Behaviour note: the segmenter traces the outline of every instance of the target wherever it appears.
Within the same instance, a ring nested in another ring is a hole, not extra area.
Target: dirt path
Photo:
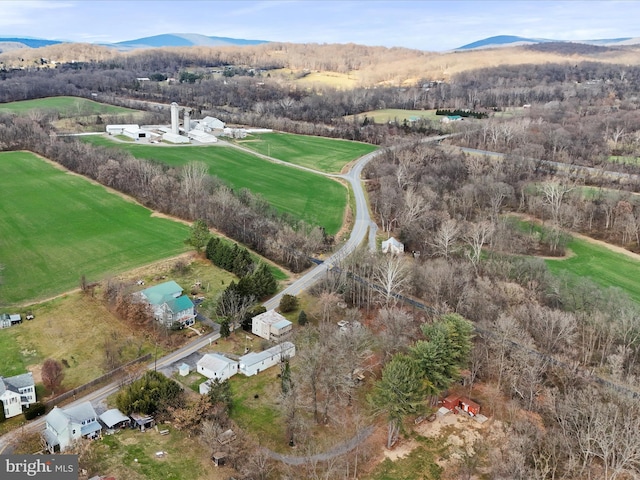
[[[352,450],[369,438],[376,428],[372,425],[358,431],[354,437],[347,441],[337,445],[337,446],[325,452],[309,456],[298,456],[281,454],[265,448],[262,449],[270,458],[277,460],[288,465],[297,466],[310,462],[321,461],[325,461],[344,454]]]

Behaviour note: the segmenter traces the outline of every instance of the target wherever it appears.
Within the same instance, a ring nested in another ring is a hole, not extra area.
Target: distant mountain
[[[268,41],[258,40],[237,39],[225,37],[208,36],[197,34],[164,34],[154,36],[119,42],[112,45],[120,49],[150,48],[173,47],[198,46],[235,46],[256,45],[266,43]]]
[[[263,44],[269,42],[262,40],[257,40],[239,39],[224,37],[209,36],[197,34],[183,34],[175,33],[173,34],[165,34],[141,38],[114,43],[104,43],[100,45],[104,46],[116,48],[120,50],[129,50],[143,48],[180,47],[199,46],[239,46]],[[54,40],[26,37],[4,37],[0,35],[0,45],[4,46],[5,51],[18,48],[36,48],[63,43],[82,43],[80,42],[65,42]]]
[[[506,35],[500,35],[498,36],[493,36],[470,43],[457,48],[456,50],[467,50],[483,48],[490,48],[521,45],[547,42],[553,42],[554,40],[545,39],[527,38],[518,36]]]
[[[64,42],[53,40],[49,40],[36,38],[26,37],[8,37],[0,36],[0,42],[4,43],[6,42],[22,44],[26,47],[32,48],[36,48],[63,43]]]
[[[530,38],[508,35],[500,35],[486,38],[459,47],[454,50],[467,50],[489,48],[510,47],[514,46],[550,43],[558,44],[562,43],[569,44],[583,44],[607,47],[627,45],[634,45],[640,43],[640,38],[634,38],[626,37],[611,39],[600,39],[584,40],[568,41],[538,38]]]

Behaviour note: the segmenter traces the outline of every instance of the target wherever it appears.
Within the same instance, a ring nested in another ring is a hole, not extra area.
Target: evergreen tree
[[[298,316],[298,324],[301,326],[303,326],[307,324],[308,323],[308,319],[306,313],[303,311],[305,310],[301,310]]]
[[[298,307],[298,299],[294,295],[284,294],[283,295],[279,304],[279,308],[280,312],[285,313],[290,312],[294,310]]]
[[[218,409],[222,410],[222,413],[229,414],[232,408],[233,402],[233,398],[230,384],[228,380],[220,381],[220,378],[214,378],[209,384],[210,388],[207,396],[211,404]]]
[[[421,329],[427,340],[419,340],[411,351],[421,366],[423,371],[435,388],[435,393],[445,390],[459,377],[460,369],[467,361],[472,345],[473,325],[458,314],[449,314],[441,317],[435,322],[431,324],[424,324]]]
[[[194,222],[190,228],[190,232],[189,236],[185,241],[185,243],[192,246],[199,252],[208,245],[209,240],[211,236],[209,229],[205,221],[199,219]]]
[[[222,338],[226,338],[230,336],[231,331],[230,330],[230,323],[228,319],[223,319],[220,325],[220,334]]]
[[[391,448],[401,430],[403,421],[406,416],[419,412],[424,400],[424,395],[428,385],[420,365],[414,357],[403,354],[396,354],[384,368],[382,373],[382,377],[375,385],[369,400],[377,412],[386,414],[388,422],[388,429],[387,448]]]

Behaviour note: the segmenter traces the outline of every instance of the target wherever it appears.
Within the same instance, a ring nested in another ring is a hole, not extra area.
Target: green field
[[[136,157],[155,161],[169,165],[179,167],[195,161],[206,163],[209,167],[210,174],[218,177],[237,190],[244,188],[260,195],[279,211],[303,220],[310,224],[323,226],[329,234],[335,234],[341,227],[347,202],[347,190],[338,182],[320,175],[263,160],[253,155],[231,147],[217,146],[182,146],[148,145],[115,143],[106,137],[93,136],[81,138],[92,144],[127,150]]]
[[[0,244],[0,263],[4,264],[3,282],[0,288],[0,304],[13,304],[30,300],[42,299],[78,287],[81,276],[85,275],[89,281],[95,280],[164,258],[176,255],[188,249],[183,242],[188,235],[188,227],[170,220],[152,217],[149,210],[108,192],[104,187],[93,184],[80,177],[68,174],[27,152],[8,152],[0,154]]]
[[[579,239],[574,239],[566,246],[573,252],[574,256],[563,260],[546,260],[547,265],[551,272],[557,274],[564,270],[581,277],[588,277],[594,282],[606,288],[611,287],[618,287],[628,294],[635,302],[640,302],[640,262],[622,254],[614,252],[604,247]]]
[[[121,114],[136,113],[137,111],[121,107],[104,104],[83,98],[77,97],[62,96],[60,97],[50,97],[41,99],[29,100],[0,104],[0,113],[10,113],[23,114],[34,110],[51,111],[56,111],[63,117],[71,117],[102,114],[118,115]]]
[[[436,110],[420,110],[398,109],[381,109],[372,111],[360,113],[357,116],[360,121],[364,120],[365,116],[376,123],[386,123],[394,121],[402,124],[403,120],[411,121],[423,118],[423,119],[437,121],[441,118],[435,115]],[[352,120],[354,116],[350,115],[343,118],[348,121]]]
[[[288,162],[328,173],[339,173],[346,164],[377,149],[375,146],[368,144],[328,138],[282,133],[264,133],[266,134],[253,135],[241,140],[237,140],[236,143],[264,155]]]

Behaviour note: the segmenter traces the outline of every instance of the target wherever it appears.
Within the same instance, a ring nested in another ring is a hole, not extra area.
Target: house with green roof
[[[151,306],[155,319],[167,328],[183,328],[194,324],[196,315],[195,312],[194,304],[188,296],[183,294],[183,289],[174,281],[168,281],[138,292],[139,297]]]

